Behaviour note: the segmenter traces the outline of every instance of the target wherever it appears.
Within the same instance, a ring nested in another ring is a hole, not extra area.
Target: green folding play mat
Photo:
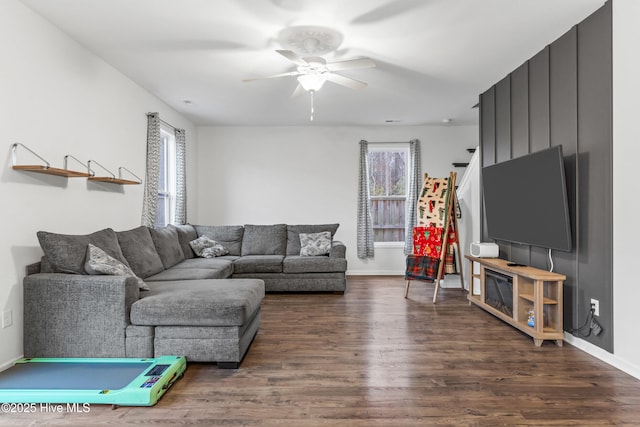
[[[186,368],[186,359],[181,356],[162,356],[157,358],[27,358],[18,360],[12,367],[0,373],[0,403],[73,403],[106,404],[121,406],[154,406],[160,398],[183,374]]]

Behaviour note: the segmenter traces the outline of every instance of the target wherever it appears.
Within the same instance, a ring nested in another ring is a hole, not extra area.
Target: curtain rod
[[[165,121],[161,119],[159,119],[160,122],[165,125],[169,127],[170,127],[175,130],[180,128],[178,128]]]
[[[163,124],[175,130],[183,130],[185,129],[178,128],[167,122],[159,117],[159,114],[157,113],[147,113],[147,116],[151,115],[156,114],[158,115],[158,120]]]

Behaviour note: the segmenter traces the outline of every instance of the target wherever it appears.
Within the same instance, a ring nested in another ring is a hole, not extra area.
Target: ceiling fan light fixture
[[[300,84],[305,90],[309,92],[313,91],[314,92],[318,91],[322,87],[326,80],[326,78],[321,74],[305,74],[304,75],[300,75],[297,79]]]

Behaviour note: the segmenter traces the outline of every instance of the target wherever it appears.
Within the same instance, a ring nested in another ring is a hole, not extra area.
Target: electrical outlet
[[[6,328],[12,325],[12,312],[13,311],[9,310],[7,311],[3,311],[2,314],[2,328]]]
[[[599,300],[593,299],[592,297],[591,301],[591,305],[594,309],[594,314],[595,316],[599,316]]]

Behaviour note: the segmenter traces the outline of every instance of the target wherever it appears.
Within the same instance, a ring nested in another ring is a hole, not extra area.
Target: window
[[[160,131],[160,165],[158,189],[158,199],[156,221],[156,227],[163,227],[175,221],[176,203],[176,148],[175,133],[173,129],[162,124]]]
[[[394,144],[390,146],[369,146],[369,185],[371,201],[371,213],[373,225],[374,243],[391,242],[405,242],[405,210],[408,184],[407,177],[408,145],[400,144]]]

